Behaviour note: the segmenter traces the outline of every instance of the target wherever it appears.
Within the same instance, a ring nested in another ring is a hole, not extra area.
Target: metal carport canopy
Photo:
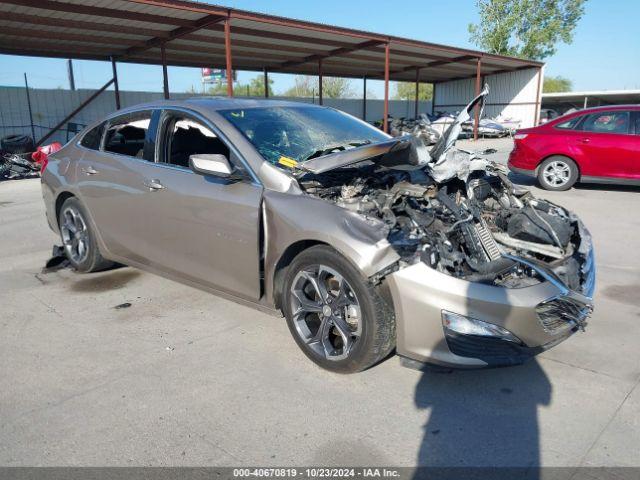
[[[310,74],[317,74],[321,59],[323,75],[331,76],[385,79],[385,45],[389,44],[389,80],[432,83],[476,76],[477,59],[481,59],[481,76],[526,68],[541,67],[541,63],[379,34],[302,21],[182,0],[0,0],[0,52],[7,54],[99,60],[108,60],[113,57],[120,62],[163,64],[161,46],[165,49],[166,64],[191,67],[226,67],[225,24],[229,21],[233,68],[239,70]]]
[[[268,72],[304,74],[371,79],[385,79],[383,130],[388,131],[389,80],[416,82],[416,92],[420,81],[433,83],[476,77],[476,93],[479,93],[481,76],[532,68],[542,68],[542,63],[385,35],[182,0],[0,0],[0,53],[8,54],[95,60],[110,60],[113,66],[116,107],[120,107],[116,62],[163,64],[164,97],[169,98],[167,65],[193,67],[221,67],[230,72],[234,70],[263,71],[266,85]],[[233,75],[227,75],[227,95],[233,96]],[[318,99],[322,104],[322,81]]]

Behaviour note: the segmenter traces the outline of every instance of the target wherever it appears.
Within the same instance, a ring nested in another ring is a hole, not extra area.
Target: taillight
[[[525,138],[529,135],[528,134],[522,133],[516,133],[513,138],[516,140],[520,140]]]
[[[32,155],[33,160],[40,165],[40,169],[41,173],[45,171],[46,167],[48,166],[49,160],[48,156],[60,150],[63,146],[58,142],[53,142],[52,144],[44,146],[39,146],[36,151]]]

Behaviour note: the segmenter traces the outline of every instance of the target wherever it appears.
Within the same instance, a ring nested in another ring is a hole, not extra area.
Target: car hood
[[[480,116],[481,118],[486,96],[489,94],[489,87],[485,84],[482,92],[469,103],[456,117],[444,133],[431,150],[430,155],[433,163],[439,165],[446,161],[448,152],[452,149],[462,129],[462,124],[470,119],[474,108],[479,104],[480,106]]]
[[[418,138],[411,135],[407,135],[380,142],[333,153],[298,163],[294,168],[301,173],[307,173],[319,174],[374,158],[376,163],[384,166],[417,165],[425,165],[440,166],[447,161],[447,153],[453,148],[462,128],[462,124],[470,119],[474,108],[479,104],[482,111],[486,97],[489,93],[489,88],[486,84],[481,93],[476,97],[460,112],[434,146],[430,152]]]

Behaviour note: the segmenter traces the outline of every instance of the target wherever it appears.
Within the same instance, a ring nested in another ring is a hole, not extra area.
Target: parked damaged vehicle
[[[297,344],[310,359],[326,369],[341,372],[356,372],[377,363],[394,351],[412,361],[470,368],[519,364],[583,329],[592,310],[595,273],[593,246],[587,229],[573,213],[511,184],[503,167],[475,153],[454,148],[455,140],[476,106],[483,106],[487,88],[460,113],[431,151],[415,136],[391,137],[360,120],[331,108],[268,100],[208,99],[156,102],[121,111],[89,127],[51,158],[42,178],[47,217],[54,231],[60,232],[67,257],[79,272],[103,270],[115,262],[144,269],[269,311],[282,312]]]

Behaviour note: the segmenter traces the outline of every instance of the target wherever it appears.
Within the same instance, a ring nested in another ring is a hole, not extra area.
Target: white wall
[[[36,141],[42,137],[54,126],[92,94],[94,90],[29,89]],[[17,133],[31,135],[28,107],[25,88],[20,87],[0,87],[0,137]],[[115,99],[113,91],[104,91],[70,121],[81,124],[86,124],[105,116],[115,110]],[[130,106],[164,98],[161,92],[120,91],[121,107]],[[362,114],[363,101],[359,99],[324,99],[324,105],[339,109],[360,118]],[[395,117],[414,117],[414,101],[390,100],[389,105],[390,114]],[[383,116],[383,99],[367,99],[367,121],[381,120]],[[67,131],[55,133],[48,142],[57,141],[65,143],[67,139]],[[431,101],[420,101],[419,105],[419,113],[431,111]],[[191,93],[172,94],[172,99],[182,99],[192,97]],[[312,99],[303,99],[291,98],[290,100],[312,103]]]
[[[485,105],[484,116],[490,119],[499,115],[520,120],[522,128],[531,127],[538,121],[536,117],[538,93],[538,70],[536,68],[485,76],[483,81],[489,85],[490,92]],[[475,78],[438,83],[435,89],[434,111],[444,111],[453,112],[461,110],[475,95]]]

